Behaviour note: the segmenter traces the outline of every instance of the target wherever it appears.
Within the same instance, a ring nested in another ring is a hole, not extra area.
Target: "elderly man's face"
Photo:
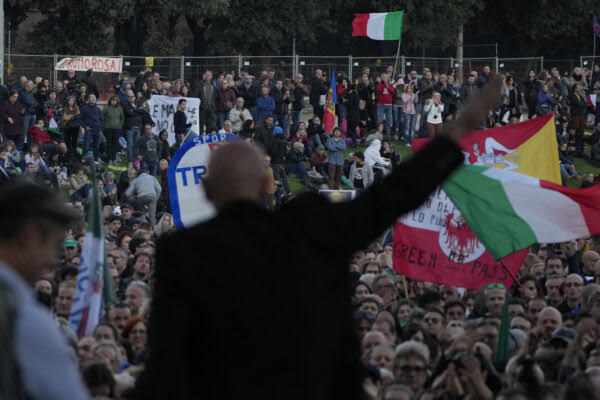
[[[413,356],[409,356],[396,361],[397,364],[394,369],[394,374],[397,381],[410,387],[415,393],[419,393],[422,389],[428,377],[427,368],[424,361],[419,357]]]

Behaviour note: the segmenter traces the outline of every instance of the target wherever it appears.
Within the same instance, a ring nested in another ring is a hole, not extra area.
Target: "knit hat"
[[[280,126],[276,126],[273,131],[273,135],[281,135],[283,134],[283,130]]]

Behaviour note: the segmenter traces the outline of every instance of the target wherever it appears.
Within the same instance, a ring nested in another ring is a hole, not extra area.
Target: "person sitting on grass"
[[[305,167],[303,163],[306,159],[304,155],[304,145],[300,142],[295,142],[292,147],[287,153],[285,159],[285,166],[286,174],[294,174],[298,178],[302,180],[307,176],[307,172]]]
[[[328,155],[323,145],[317,147],[316,151],[310,158],[311,167],[320,174],[323,178],[327,178],[326,166],[328,162]]]

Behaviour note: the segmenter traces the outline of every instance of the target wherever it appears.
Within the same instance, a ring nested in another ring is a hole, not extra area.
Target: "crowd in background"
[[[128,398],[147,357],[148,309],[152,298],[155,240],[174,231],[166,172],[173,154],[188,137],[195,122],[203,133],[230,132],[265,149],[265,166],[272,178],[265,206],[272,208],[292,192],[286,176],[295,174],[307,187],[366,189],[400,163],[397,139],[409,145],[415,135],[433,138],[485,84],[491,72],[488,66],[479,73],[473,72],[459,88],[455,74],[410,71],[405,77],[394,76],[393,68],[377,74],[366,68],[357,82],[350,82],[341,71],[336,79],[338,124],[329,135],[322,124],[329,82],[325,73],[319,69],[308,83],[299,75],[290,80],[269,70],[255,78],[244,70],[239,78],[232,72],[213,75],[209,70],[200,82],[169,81],[147,69],[134,77],[123,75],[115,85],[115,95],[100,109],[94,75],[90,70],[81,78],[71,71],[52,87],[45,79],[10,78],[7,86],[0,86],[0,117],[2,124],[0,159],[2,179],[23,179],[63,191],[73,206],[86,213],[91,183],[89,174],[95,170],[102,201],[107,260],[120,302],[108,309],[92,336],[79,338],[66,326],[73,300],[86,227],[83,221],[71,224],[60,262],[36,280],[34,290],[61,327],[91,394],[113,398]],[[592,399],[600,396],[600,238],[534,246],[517,275],[519,283],[509,288],[497,283],[476,291],[406,279],[392,271],[393,242],[389,235],[355,255],[349,269],[354,285],[349,289],[355,306],[354,320],[357,338],[361,341],[365,391],[371,399],[395,400],[430,399]],[[552,112],[556,115],[558,139],[566,178],[577,173],[569,156],[582,156],[585,142],[592,144],[591,159],[600,138],[600,124],[594,135],[584,135],[590,111],[586,96],[600,91],[600,72],[597,65],[592,73],[576,68],[571,75],[554,70],[529,73],[524,79],[507,72],[501,105],[481,125],[489,128]],[[174,120],[175,145],[168,144],[166,131],[155,136],[147,107],[148,98],[157,94],[180,98]],[[506,297],[509,297],[510,359],[494,360],[500,332],[500,314]],[[197,121],[185,120],[186,97],[200,97],[200,113]],[[365,149],[346,157],[345,149],[359,142]],[[586,186],[594,179],[586,177]]]

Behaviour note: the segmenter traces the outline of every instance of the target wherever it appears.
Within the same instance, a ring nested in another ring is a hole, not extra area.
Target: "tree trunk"
[[[193,56],[207,56],[207,40],[206,36],[207,32],[207,28],[210,24],[209,20],[203,19],[199,20],[198,18],[190,16],[186,16],[186,21],[190,30],[192,34],[193,39],[192,48]]]

